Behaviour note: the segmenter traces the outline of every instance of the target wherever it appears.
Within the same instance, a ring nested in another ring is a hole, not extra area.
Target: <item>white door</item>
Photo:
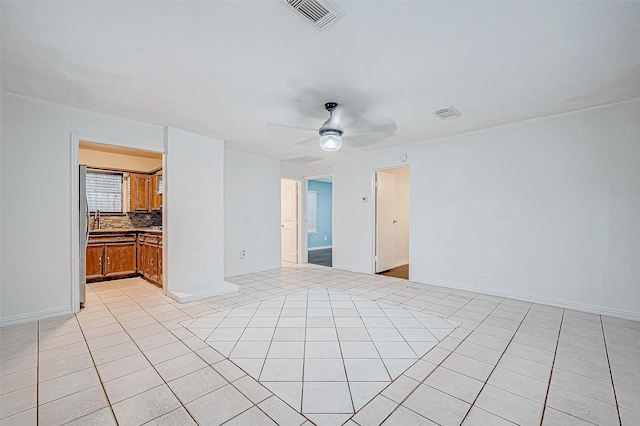
[[[282,261],[297,263],[298,230],[297,223],[297,207],[298,203],[297,196],[297,183],[295,180],[281,179],[281,239]]]
[[[382,272],[391,269],[395,266],[396,228],[396,207],[395,203],[396,183],[396,177],[392,174],[377,170],[376,175],[376,254],[377,258],[376,265],[376,273]]]

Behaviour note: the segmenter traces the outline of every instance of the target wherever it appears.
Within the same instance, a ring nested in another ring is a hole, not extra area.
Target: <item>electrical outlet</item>
[[[242,250],[240,253],[240,259],[245,259],[246,257],[246,250]]]

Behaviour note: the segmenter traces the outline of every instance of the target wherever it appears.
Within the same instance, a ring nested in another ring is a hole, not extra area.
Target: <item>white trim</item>
[[[301,235],[304,240],[302,242],[300,254],[301,261],[298,263],[308,263],[308,251],[313,250],[308,247],[308,232],[306,220],[307,204],[308,181],[323,178],[330,177],[332,186],[332,209],[331,213],[332,219],[332,241],[335,241],[335,193],[334,186],[335,182],[334,173],[329,173],[313,175],[303,177],[303,181],[304,185],[301,185],[301,199],[302,201],[301,206],[303,211],[301,211]],[[331,246],[326,246],[322,248],[333,247]]]
[[[351,272],[360,273],[368,275],[373,275],[369,269],[354,268],[337,264],[334,263],[332,267],[334,269]]]
[[[3,327],[22,323],[40,320],[63,315],[70,315],[74,314],[70,307],[52,310],[34,313],[17,315],[15,316],[2,319],[0,323],[0,327]]]
[[[180,291],[168,291],[168,296],[180,303],[187,303],[198,300],[220,295],[234,293],[238,292],[240,286],[224,281],[220,284],[215,285],[213,289],[209,286],[194,287]]]
[[[308,251],[311,251],[325,249],[332,248],[332,245],[329,245],[325,246],[320,246],[311,248],[310,246],[308,249]]]
[[[542,297],[539,297],[521,293],[504,291],[496,291],[474,286],[421,277],[413,277],[412,281],[414,282],[445,287],[500,297],[508,298],[563,308],[620,318],[640,321],[640,312],[627,311],[580,303]]]
[[[79,143],[82,138],[77,134],[71,133],[70,138],[71,177],[71,198],[70,214],[71,226],[71,289],[70,293],[71,313],[76,313],[80,311],[80,304],[79,300],[80,296],[79,283],[80,279],[79,266],[80,261],[79,257],[80,251],[79,232]]]
[[[403,163],[374,168],[372,169],[371,186],[371,198],[372,202],[370,208],[372,220],[372,232],[371,259],[370,270],[363,273],[372,274],[376,274],[376,267],[377,255],[376,251],[377,245],[377,230],[376,207],[377,203],[376,178],[376,173],[379,171],[408,167],[409,171],[409,256],[411,259],[413,243],[413,232],[412,232],[414,220],[413,197],[414,186],[413,183],[413,167],[411,167],[411,162],[403,162]],[[396,267],[405,264],[410,263],[410,259],[401,264],[396,263]],[[412,281],[411,270],[409,272],[409,280]]]
[[[398,261],[394,264],[394,268],[402,266],[409,264],[409,260],[407,259],[399,261]]]

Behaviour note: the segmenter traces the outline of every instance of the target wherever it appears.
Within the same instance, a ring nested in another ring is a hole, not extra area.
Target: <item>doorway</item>
[[[332,176],[326,176],[309,179],[307,179],[307,215],[306,219],[307,229],[307,255],[308,263],[329,267],[332,267],[333,215],[333,185]]]
[[[299,243],[298,232],[298,224],[299,204],[298,200],[299,186],[299,182],[295,180],[285,179],[281,179],[281,258],[283,262],[298,263],[298,247]]]
[[[163,216],[164,156],[162,152],[134,148],[103,141],[98,142],[72,135],[72,203],[71,218],[78,226],[72,228],[74,243],[72,247],[72,301],[74,306],[83,307],[86,299],[87,284],[120,279],[140,277],[160,288],[164,288],[162,276],[164,261],[162,230]]]
[[[375,254],[374,261],[376,273],[398,278],[409,279],[409,268],[410,184],[410,171],[409,166],[400,167],[377,170],[375,172]]]

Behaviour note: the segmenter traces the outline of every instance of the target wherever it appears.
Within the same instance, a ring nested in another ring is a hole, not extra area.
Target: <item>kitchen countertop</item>
[[[92,229],[89,231],[89,235],[107,234],[116,233],[130,233],[134,232],[141,233],[150,233],[162,235],[162,230],[149,228],[130,228],[126,229],[112,228],[104,228],[100,229]]]

